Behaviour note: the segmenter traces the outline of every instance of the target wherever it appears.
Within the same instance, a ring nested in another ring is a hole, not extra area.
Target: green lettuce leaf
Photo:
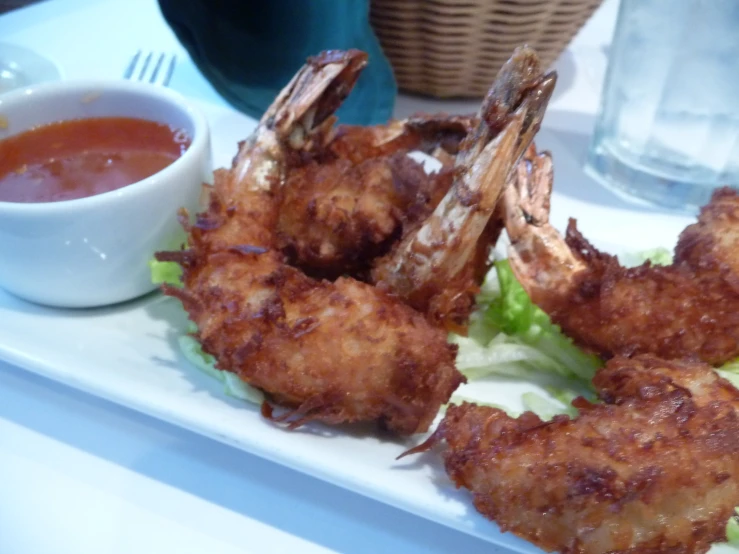
[[[649,250],[643,251],[636,255],[641,258],[642,262],[649,261],[655,265],[671,265],[673,261],[673,257],[672,252],[665,248],[657,248]]]
[[[539,354],[528,359],[533,363],[546,361],[541,368],[544,371],[553,371],[562,376],[575,379],[588,384],[602,363],[598,357],[586,353],[573,344],[572,340],[563,334],[558,326],[552,323],[548,315],[534,304],[515,277],[507,260],[495,262],[494,267],[499,282],[499,294],[490,300],[484,312],[484,317],[490,327],[511,338],[517,343],[528,346]]]
[[[739,506],[735,510],[735,515],[730,518],[727,523],[726,528],[726,534],[727,540],[729,544],[735,547],[739,547]]]
[[[149,262],[151,277],[152,282],[157,285],[166,284],[179,287],[182,286],[181,280],[182,270],[179,264],[172,262],[162,262],[152,258]]]
[[[182,271],[180,265],[175,262],[162,262],[152,258],[148,263],[152,282],[157,285],[166,284],[174,286],[181,287],[181,279]],[[182,231],[172,238],[162,250],[167,251],[174,251],[186,248],[187,238],[186,234]]]
[[[577,410],[574,407],[559,403],[534,392],[527,392],[522,395],[522,400],[525,408],[538,416],[544,421],[549,421],[558,415],[567,415],[574,418],[577,414]]]
[[[471,316],[468,338],[451,334],[450,341],[458,345],[457,367],[472,381],[494,375],[537,382],[545,387],[551,398],[532,392],[522,394],[524,408],[535,413],[545,422],[560,414],[576,417],[578,411],[570,404],[579,394],[591,401],[597,401],[589,381],[601,365],[600,360],[581,351],[561,331],[542,310],[535,306],[513,274],[507,260],[497,262],[486,278],[478,299],[479,310]],[[672,263],[672,255],[667,249],[660,248],[624,256],[624,265],[639,265],[648,260],[656,265],[668,265]],[[739,547],[739,506],[726,525],[726,537],[730,545]],[[715,370],[739,388],[739,358]],[[481,403],[454,394],[450,402],[466,400]],[[505,407],[487,404],[507,411]],[[559,386],[550,384],[553,379]],[[513,418],[518,414],[509,413]]]
[[[625,266],[629,267],[642,265],[643,263],[648,261],[655,265],[670,265],[673,261],[673,255],[667,248],[655,248],[637,252],[624,254],[618,256],[621,263]]]
[[[258,389],[241,380],[237,375],[217,368],[215,358],[203,350],[202,346],[193,334],[197,332],[197,326],[192,322],[188,322],[186,333],[178,337],[178,346],[186,360],[193,366],[209,376],[223,383],[225,393],[229,396],[259,405],[264,401],[264,394]],[[152,259],[149,263],[152,281],[156,284],[166,283],[175,286],[181,286],[181,269],[179,265],[173,262],[162,262]]]
[[[551,387],[551,378],[564,379],[557,390],[577,390],[578,394],[587,393],[591,390],[590,382],[595,373],[602,365],[602,361],[597,357],[584,352],[552,322],[548,315],[534,304],[513,273],[507,260],[501,260],[496,262],[486,277],[477,300],[479,308],[471,317],[468,337],[452,335],[449,339],[460,347],[457,362],[458,368],[470,379],[478,379],[493,375],[532,380]],[[648,260],[655,264],[668,264],[672,262],[672,254],[667,249],[659,248],[632,254],[626,257],[634,266]]]
[[[216,361],[214,357],[203,351],[201,344],[191,335],[187,334],[179,337],[178,342],[181,352],[191,365],[213,378],[223,383],[225,392],[227,395],[259,405],[264,401],[264,394],[258,389],[249,385],[240,379],[236,374],[218,369],[215,365]]]
[[[726,379],[732,383],[735,387],[739,388],[739,358],[731,361],[716,369],[717,373],[722,377]]]

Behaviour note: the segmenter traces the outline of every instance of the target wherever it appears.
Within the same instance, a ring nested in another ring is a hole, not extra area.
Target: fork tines
[[[164,86],[168,85],[170,81],[176,65],[176,55],[162,53],[156,54],[150,50],[144,57],[144,51],[140,50],[133,57],[124,72],[123,78],[147,82]]]

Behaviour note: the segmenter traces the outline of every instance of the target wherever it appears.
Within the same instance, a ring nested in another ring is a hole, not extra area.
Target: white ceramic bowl
[[[150,279],[148,263],[155,251],[169,247],[182,233],[177,218],[178,207],[197,209],[202,183],[210,180],[211,168],[208,126],[205,118],[180,95],[162,87],[125,81],[51,82],[0,95],[0,136],[0,140],[42,124],[77,118],[114,116],[142,118],[184,129],[193,140],[184,154],[169,166],[148,178],[111,192],[75,200],[44,203],[22,203],[0,202],[0,287],[26,300],[59,307],[93,307],[122,302],[142,295],[155,289]]]

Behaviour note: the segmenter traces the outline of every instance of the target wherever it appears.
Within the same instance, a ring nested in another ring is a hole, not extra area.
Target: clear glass
[[[693,211],[708,201],[714,188],[727,185],[739,188],[739,0],[621,0],[616,29],[610,49],[608,69],[594,135],[587,161],[588,172],[608,187],[657,205]]]

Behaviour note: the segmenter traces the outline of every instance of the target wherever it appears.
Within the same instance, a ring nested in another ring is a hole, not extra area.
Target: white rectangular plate
[[[0,290],[0,358],[28,370],[207,436],[375,499],[521,552],[539,552],[535,548],[509,534],[502,535],[494,525],[477,514],[466,491],[456,491],[447,478],[436,456],[426,455],[395,461],[396,457],[422,437],[402,440],[376,432],[372,426],[334,429],[319,425],[308,425],[295,431],[286,431],[264,420],[256,406],[224,396],[221,383],[192,368],[178,353],[176,338],[185,324],[184,313],[176,300],[156,294],[116,308],[77,311],[49,309],[26,303]],[[519,396],[523,385],[510,384],[493,393],[494,397]]]
[[[155,294],[140,300],[112,308],[79,311],[48,309],[23,302],[0,290],[0,358],[20,367],[207,436],[329,482],[519,552],[541,552],[528,543],[509,534],[501,534],[496,526],[476,513],[467,490],[456,490],[447,478],[437,455],[428,454],[395,461],[397,456],[424,437],[402,440],[379,434],[371,427],[349,429],[310,425],[289,433],[262,419],[257,407],[224,396],[220,383],[191,368],[178,352],[176,340],[186,322],[178,301]],[[562,229],[566,215],[575,214],[581,218],[586,236],[594,236],[601,245],[605,236],[636,237],[621,244],[621,248],[640,249],[661,245],[671,246],[687,219],[630,210],[591,200],[586,204],[567,187],[554,203],[553,221]],[[520,410],[519,395],[534,386],[505,382],[478,384],[468,387],[463,393]],[[576,159],[555,133],[541,132],[539,146],[554,151],[559,180],[594,185],[584,181]],[[214,159],[224,165],[234,152],[225,150],[249,126],[218,126],[219,119],[209,113],[214,133]],[[643,243],[646,225],[650,226],[649,243]]]

